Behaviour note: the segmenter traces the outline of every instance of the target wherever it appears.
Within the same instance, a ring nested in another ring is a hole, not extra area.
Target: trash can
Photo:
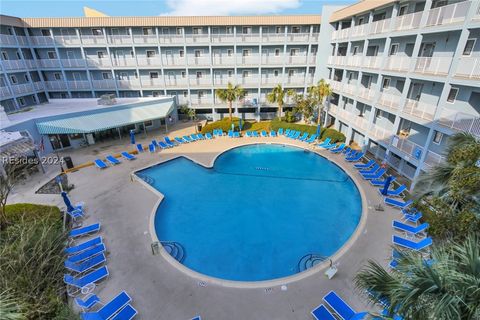
[[[68,169],[72,169],[74,167],[73,162],[71,157],[67,156],[68,157],[63,157],[63,159]]]
[[[197,126],[197,132],[201,132],[202,128],[202,124],[200,123],[198,123]]]

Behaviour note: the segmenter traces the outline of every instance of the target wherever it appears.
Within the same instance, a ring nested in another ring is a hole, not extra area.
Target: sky
[[[83,16],[83,7],[87,6],[102,12],[110,16],[147,16],[170,15],[258,15],[287,14],[320,14],[322,5],[342,5],[351,4],[353,1],[337,0],[220,0],[104,0],[59,0],[55,1],[43,0],[0,0],[0,13],[2,14],[20,17],[74,17]]]

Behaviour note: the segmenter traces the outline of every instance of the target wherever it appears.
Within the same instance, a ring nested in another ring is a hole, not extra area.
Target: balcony
[[[379,99],[378,103],[384,107],[393,110],[399,110],[400,106],[400,102],[401,96],[382,92]]]
[[[424,160],[424,168],[425,170],[429,170],[433,167],[437,166],[445,162],[446,160],[447,159],[443,156],[432,151],[428,150],[426,154],[426,156]]]
[[[390,30],[390,26],[392,19],[393,18],[388,18],[390,19],[385,19],[377,21],[371,23],[370,26],[369,34],[379,34],[387,32],[391,31]]]
[[[235,60],[233,56],[228,56],[214,55],[213,58],[213,65],[228,65],[232,66],[235,64]]]
[[[84,68],[86,65],[86,61],[83,59],[61,59],[61,64],[66,68]]]
[[[276,85],[281,83],[282,81],[282,77],[268,76],[262,76],[261,79],[261,85],[269,85],[276,86]]]
[[[36,67],[35,62],[34,60],[2,60],[3,67],[7,70],[18,70],[29,69],[33,69]]]
[[[55,42],[61,46],[75,45],[79,45],[81,43],[80,38],[76,35],[64,35],[60,36],[54,36],[54,38]]]
[[[1,95],[2,99],[4,99],[11,96],[11,94],[9,88],[7,87],[2,86],[1,88],[0,86],[0,97]]]
[[[102,44],[102,45],[106,44],[106,40],[104,35],[82,35],[81,38],[82,44],[87,45],[93,45]]]
[[[111,66],[111,62],[109,58],[88,58],[87,56],[87,65],[91,67],[97,67],[95,68],[102,67],[109,67]]]
[[[162,35],[164,34],[160,35],[158,39],[161,44],[182,44],[184,43],[184,39],[183,35],[180,34],[180,35],[175,34],[171,35]]]
[[[225,86],[229,83],[235,83],[236,81],[235,77],[231,77],[225,76],[226,77],[218,76],[216,77],[214,77],[214,86]]]
[[[68,85],[68,88],[71,90],[81,90],[90,89],[91,87],[90,82],[85,80],[82,80],[78,81],[75,80],[71,81],[67,81]]]
[[[198,57],[192,56],[188,56],[187,59],[188,65],[191,66],[210,66],[211,63],[210,56],[204,56]]]
[[[317,59],[316,55],[310,55],[308,58],[308,63],[311,64],[316,64],[317,60]]]
[[[457,66],[457,68],[455,72],[455,77],[460,78],[472,80],[480,80],[480,57],[462,57],[459,62]]]
[[[132,36],[130,35],[108,35],[107,37],[109,45],[110,44],[119,44],[117,45],[126,44],[132,44]]]
[[[186,64],[186,60],[185,57],[177,57],[170,56],[166,57],[163,57],[163,62],[164,66],[183,66],[183,68]]]
[[[281,55],[275,56],[276,55],[270,56],[266,55],[262,55],[261,60],[262,58],[262,64],[275,65],[284,65],[285,55]]]
[[[309,41],[310,34],[308,33],[288,33],[287,36],[287,43],[308,43]]]
[[[304,86],[305,82],[305,77],[303,76],[288,76],[285,82],[286,85],[299,85]]]
[[[117,87],[120,89],[139,89],[141,86],[139,79],[125,80],[121,79],[123,80],[117,80]]]
[[[68,89],[66,83],[62,80],[58,81],[46,81],[44,82],[46,89],[54,91],[60,91]]]
[[[133,42],[136,44],[157,44],[158,42],[157,36],[155,35],[134,35],[133,38]]]
[[[210,41],[208,34],[190,34],[185,36],[185,40],[187,44],[192,44],[197,43],[204,44],[208,44]]]
[[[43,68],[60,68],[61,65],[59,60],[57,59],[38,59],[37,62],[38,65]]]
[[[27,46],[29,45],[29,41],[27,36],[21,36],[17,35],[16,37],[18,42],[20,46]]]
[[[142,87],[149,88],[157,88],[164,87],[164,85],[163,80],[162,80],[159,78],[150,78],[148,79],[142,79],[141,81]]]
[[[130,57],[126,57],[124,58],[117,58],[112,59],[112,62],[113,66],[122,67],[133,67],[137,65],[136,62],[136,58]]]
[[[426,26],[435,26],[451,24],[460,24],[464,22],[469,10],[471,5],[471,1],[464,1],[436,8],[430,9],[429,12],[426,24]]]
[[[369,24],[361,24],[363,25],[358,25],[351,28],[350,35],[351,38],[354,38],[366,36],[368,34],[369,28],[368,29]]]
[[[381,57],[379,56],[368,56],[364,57],[362,64],[364,68],[379,69],[381,66]]]
[[[285,34],[283,33],[265,33],[263,34],[262,35],[262,43],[284,43],[285,41]]]
[[[35,91],[38,91],[45,90],[43,83],[40,81],[36,81],[32,82],[32,85]]]
[[[407,56],[390,56],[386,58],[384,69],[388,70],[404,72],[408,72],[410,67],[411,58]]]
[[[302,55],[304,56],[288,56],[288,60],[287,63],[290,64],[299,64],[303,65],[307,63],[307,59],[306,55]]]
[[[443,109],[438,120],[438,123],[443,126],[457,131],[470,133],[480,137],[480,117],[477,115],[473,115],[459,112],[455,110]]]
[[[211,42],[214,43],[233,43],[235,39],[233,34],[211,34]]]
[[[187,78],[183,78],[169,77],[167,76],[165,80],[165,86],[170,87],[185,87],[185,89],[188,85]]]
[[[358,91],[357,95],[361,98],[372,101],[375,97],[375,91],[369,88],[368,88],[361,86],[358,90]]]
[[[16,42],[15,36],[6,34],[0,34],[0,43],[3,45],[17,45],[17,40]]]
[[[425,149],[421,146],[407,139],[399,137],[400,136],[395,135],[391,142],[391,145],[404,153],[409,156],[413,156],[415,160],[416,159],[419,160],[424,150]]]
[[[31,93],[35,91],[33,86],[32,83],[26,83],[22,84],[12,85],[11,88],[13,92],[15,95],[19,95]]]
[[[430,104],[411,99],[407,99],[404,107],[402,111],[404,113],[412,115],[418,118],[420,118],[428,121],[432,121],[434,118],[435,113],[437,108],[437,106]]]
[[[341,119],[345,122],[353,125],[359,129],[363,129],[361,130],[367,131],[370,126],[367,119],[366,119],[361,116],[356,115],[350,112],[335,105],[331,104],[329,110],[329,112],[335,115]]]
[[[344,28],[346,29],[335,30],[332,34],[332,39],[335,40],[342,40],[348,38],[351,30],[351,28]]]
[[[116,85],[115,80],[111,79],[106,79],[104,80],[92,80],[92,84],[94,89],[115,89],[116,87]]]
[[[449,71],[452,60],[452,57],[418,57],[415,63],[414,72],[426,74],[437,75],[447,75]]]
[[[393,27],[395,31],[409,30],[418,28],[420,25],[423,12],[424,11],[420,11],[420,12],[413,13],[404,15],[403,16],[399,16],[395,18],[394,27]]]
[[[240,80],[241,84],[244,85],[254,86],[258,86],[259,82],[259,78],[256,76],[250,76],[246,77],[242,77]]]
[[[362,56],[356,55],[354,56],[350,56],[346,57],[346,63],[344,63],[348,66],[355,67],[361,67],[362,65]]]
[[[311,38],[311,42],[316,43],[318,43],[319,37],[319,33],[312,33]]]
[[[356,95],[357,89],[357,85],[355,84],[349,84],[347,83],[343,85],[343,89],[342,91],[348,94],[352,95]]]
[[[237,58],[237,64],[240,65],[258,65],[260,62],[259,55],[254,55],[250,56],[242,56]]]
[[[192,105],[211,105],[213,104],[213,100],[212,97],[192,97],[191,101]]]
[[[343,66],[341,65],[346,65],[347,59],[347,57],[345,56],[329,56],[327,63],[333,65],[338,65]]]
[[[374,124],[371,124],[368,130],[369,135],[377,140],[384,140],[388,139],[391,135],[391,132],[388,130],[384,128],[382,128]]]
[[[191,87],[200,87],[211,86],[212,84],[212,78],[209,76],[205,76],[201,77],[190,77],[189,79],[189,83]]]
[[[237,34],[236,39],[237,42],[240,43],[254,43],[256,44],[260,42],[260,34]]]
[[[161,65],[161,59],[158,57],[142,58],[138,58],[137,56],[137,60],[138,66],[146,67],[150,66],[155,67],[160,67]]]
[[[333,90],[338,91],[342,91],[342,89],[343,85],[341,81],[339,81],[331,80],[330,82],[330,86],[332,89]]]
[[[53,46],[54,44],[54,40],[52,37],[48,36],[30,36],[30,41],[31,39],[32,44],[39,46]]]

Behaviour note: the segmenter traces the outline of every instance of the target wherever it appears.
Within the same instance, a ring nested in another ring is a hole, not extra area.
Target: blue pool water
[[[229,280],[246,281],[268,280],[288,276],[299,272],[298,263],[302,256],[311,253],[327,256],[334,254],[350,237],[358,224],[361,213],[361,200],[358,190],[347,174],[334,164],[320,156],[302,149],[288,146],[259,144],[236,148],[219,155],[213,169],[207,169],[184,158],[178,158],[136,173],[166,196],[156,212],[155,227],[158,238],[162,241],[176,241],[185,248],[184,266],[206,275]]]

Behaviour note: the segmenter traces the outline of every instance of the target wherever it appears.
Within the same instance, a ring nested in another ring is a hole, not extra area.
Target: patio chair
[[[338,153],[343,152],[341,151],[345,148],[345,144],[343,143],[341,144],[335,148],[331,149],[330,148],[330,152],[334,153]]]
[[[331,291],[326,295],[325,295],[323,299],[327,304],[341,319],[346,320],[358,319],[362,319],[369,313],[365,312],[358,313],[351,308],[344,300],[333,291]]]
[[[253,136],[251,131],[246,131],[245,136],[248,137],[252,137]]]
[[[150,153],[154,153],[156,150],[155,146],[153,144],[149,144],[149,151]]]
[[[199,139],[196,134],[191,134],[189,137],[193,140],[191,141],[195,141],[199,140]]]
[[[322,147],[325,146],[330,145],[331,138],[326,138],[324,141],[317,145],[318,147]]]
[[[292,130],[290,129],[286,129],[284,135],[287,136],[289,135]]]
[[[106,278],[109,274],[107,266],[103,266],[87,274],[83,274],[79,277],[75,277],[69,274],[64,274],[64,281],[67,285],[77,289],[81,289],[92,284],[94,284]]]
[[[152,139],[151,144],[153,144],[157,149],[158,145],[158,144],[156,140],[154,139]]]
[[[123,308],[127,306],[130,301],[132,301],[129,295],[124,291],[123,291],[107,303],[101,308],[95,312],[84,313],[80,315],[83,320],[88,320],[111,319],[114,315],[119,313]]]
[[[381,195],[386,196],[401,196],[401,194],[408,188],[403,184],[397,188],[393,190],[387,190],[387,194],[382,194],[383,188],[380,188],[379,191]]]
[[[373,166],[367,169],[365,169],[359,170],[359,173],[362,174],[372,174],[376,172],[380,167],[381,166],[377,163],[376,162]]]
[[[381,177],[385,174],[386,170],[385,168],[381,168],[381,169],[373,173],[369,174],[362,174],[362,177],[366,180],[368,180],[377,179]]]
[[[277,133],[273,130],[271,130],[269,135],[271,136],[269,137],[276,137],[277,135]]]
[[[64,264],[65,268],[77,273],[83,273],[102,264],[106,262],[106,258],[104,253],[103,253],[96,255],[79,263],[72,263],[68,261],[65,261]]]
[[[211,133],[209,132],[208,131],[205,135],[206,139],[211,140],[213,139],[213,137]]]
[[[264,130],[261,131],[261,136],[264,137],[268,137],[268,135],[266,131]]]
[[[301,141],[305,141],[308,137],[309,133],[308,135],[308,132],[303,132],[303,134],[301,134],[301,136],[297,138],[297,139]]]
[[[136,146],[138,153],[142,153],[144,152],[144,148],[143,148],[142,144],[138,143],[140,144],[137,144]]]
[[[384,202],[389,205],[400,208],[401,209],[407,208],[409,206],[413,203],[413,200],[407,200],[406,202],[397,200],[392,198],[386,197],[385,196]]]
[[[138,314],[137,310],[133,308],[130,304],[128,304],[118,312],[115,316],[110,319],[113,320],[128,320],[132,319]]]
[[[354,167],[358,169],[364,169],[369,168],[373,165],[377,163],[374,161],[376,160],[372,159],[370,160],[366,163],[364,163],[354,164]]]
[[[416,236],[420,234],[426,234],[425,230],[429,227],[429,223],[422,223],[421,225],[415,226],[414,226],[395,220],[392,221],[392,226],[393,228],[406,233],[410,235],[412,235]]]
[[[240,138],[240,132],[234,132],[233,134],[233,138]]]
[[[166,144],[170,147],[174,147],[174,146],[179,143],[176,143],[173,141],[168,137],[164,137],[164,140]],[[173,139],[176,140],[176,139],[177,138]]]
[[[189,143],[193,141],[194,140],[190,137],[186,135],[182,137],[184,138],[183,139],[187,142]]]
[[[183,144],[188,142],[183,139],[184,138],[179,137],[175,137],[174,140],[179,144]]]
[[[65,260],[71,263],[78,263],[82,261],[90,258],[105,251],[105,245],[102,243],[98,245],[93,247],[92,247],[77,254],[69,257]]]
[[[97,223],[90,225],[74,229],[71,230],[68,236],[71,238],[75,238],[84,236],[89,235],[89,234],[98,232],[100,229],[101,225],[100,223]]]
[[[424,249],[429,247],[432,243],[432,238],[428,237],[423,238],[420,240],[416,242],[412,240],[393,235],[392,240],[393,244],[406,248],[416,251],[420,251]]]
[[[126,159],[129,160],[135,160],[136,158],[135,156],[130,154],[130,153],[123,151],[125,152],[121,152],[121,156]]]
[[[364,153],[363,152],[359,152],[357,153],[356,153],[352,155],[345,158],[346,161],[351,162],[356,162],[362,159],[364,155]]]
[[[309,143],[311,143],[315,142],[316,138],[317,140],[317,135],[315,134],[311,134],[313,135],[309,135],[311,136],[303,142]]]
[[[96,166],[100,169],[104,169],[108,167],[106,163],[102,160],[100,159],[95,159],[94,162]]]
[[[373,179],[369,181],[371,182],[370,183],[374,186],[384,186],[386,182],[386,179]],[[389,181],[392,182],[396,180],[396,177],[392,176],[392,179]]]
[[[100,302],[100,300],[98,296],[94,294],[89,294],[91,295],[87,295],[84,299],[77,297],[74,300],[75,302],[84,312],[96,305],[96,304]]]
[[[106,159],[110,164],[115,165],[120,164],[121,162],[121,161],[111,155],[107,155],[106,158]]]
[[[200,140],[204,140],[205,138],[205,137],[202,133],[198,133],[197,136],[198,139]]]
[[[408,222],[406,221],[411,222],[417,224],[423,216],[422,212],[417,212],[413,214],[404,214],[404,216],[402,218],[403,221]]]
[[[257,131],[253,131],[252,134],[253,137],[259,137],[259,135]]]
[[[165,149],[171,148],[164,142],[160,141],[159,140],[158,145],[159,147],[164,150]]]
[[[313,310],[312,309],[311,313],[314,319],[319,320],[337,320],[323,304],[321,304]]]
[[[284,129],[283,128],[279,128],[277,134],[279,135],[283,135],[284,133]]]
[[[101,236],[97,236],[97,237],[91,239],[76,245],[65,248],[64,251],[67,255],[73,255],[85,250],[89,248],[100,244],[103,243],[102,237]]]

